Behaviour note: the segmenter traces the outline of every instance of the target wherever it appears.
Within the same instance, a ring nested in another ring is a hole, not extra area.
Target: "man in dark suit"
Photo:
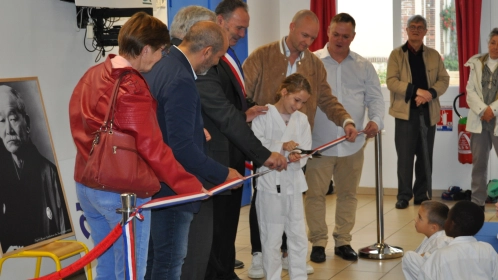
[[[158,102],[158,121],[165,141],[171,148],[176,158],[184,167],[188,171],[195,175],[203,183],[209,182],[216,185],[228,180],[243,177],[235,170],[224,166],[206,155],[204,147],[206,141],[204,136],[199,95],[195,85],[196,76],[208,71],[212,65],[217,64],[228,44],[225,34],[217,25],[211,22],[204,21],[193,25],[179,46],[171,47],[168,56],[162,58],[145,77],[149,85],[152,93]],[[152,211],[151,230],[147,268],[145,279],[180,279],[181,269],[187,250],[189,228],[195,212],[199,210],[200,202],[173,207],[157,209]],[[175,195],[173,191],[163,184],[161,189],[153,198]]]
[[[216,67],[211,68],[205,76],[200,76],[196,83],[201,97],[202,110],[205,127],[211,135],[211,140],[207,143],[208,155],[221,163],[236,169],[240,173],[244,172],[246,159],[252,160],[257,165],[263,165],[280,170],[286,167],[286,159],[278,153],[272,153],[262,146],[261,142],[256,138],[246,122],[251,122],[257,115],[264,114],[268,108],[264,106],[255,106],[249,109],[247,105],[244,86],[242,69],[233,49],[229,48]],[[242,190],[241,188],[213,197],[213,240],[210,257],[205,279],[239,279],[234,271],[235,251],[235,241],[241,205]],[[234,46],[243,37],[249,24],[248,5],[240,0],[223,0],[217,7],[215,11],[217,16],[216,21],[226,32],[228,36],[230,47]]]

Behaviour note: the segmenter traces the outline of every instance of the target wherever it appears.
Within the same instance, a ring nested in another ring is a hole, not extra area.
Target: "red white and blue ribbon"
[[[124,245],[125,265],[126,269],[125,270],[125,280],[135,280],[136,278],[135,252],[134,228],[133,227],[134,223],[127,222],[122,228],[123,232],[124,240]]]
[[[141,212],[145,209],[163,208],[201,200],[209,198],[211,195],[215,195],[243,184],[243,182],[251,178],[261,176],[275,170],[265,170],[265,171],[246,176],[240,179],[234,179],[223,183],[211,189],[210,194],[202,193],[194,193],[160,198],[151,200],[143,205],[137,207],[123,226],[119,225],[100,243],[91,251],[75,263],[57,272],[37,279],[50,280],[63,278],[80,269],[95,259],[114,243],[119,236],[119,226],[121,228],[125,244],[126,272],[126,280],[134,280],[136,277],[135,252],[133,229],[133,223],[129,223],[135,218],[143,220]],[[344,136],[318,147],[310,154],[301,156],[304,157],[311,156],[315,153],[321,151],[338,144],[346,140]],[[358,132],[359,135],[364,132]]]

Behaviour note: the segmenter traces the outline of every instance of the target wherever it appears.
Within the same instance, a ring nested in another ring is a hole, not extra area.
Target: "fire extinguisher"
[[[470,140],[471,134],[466,129],[467,117],[462,117],[458,112],[456,106],[456,102],[458,98],[465,95],[463,92],[454,98],[453,107],[459,118],[458,127],[458,159],[460,163],[465,164],[472,164],[472,157],[470,145]]]

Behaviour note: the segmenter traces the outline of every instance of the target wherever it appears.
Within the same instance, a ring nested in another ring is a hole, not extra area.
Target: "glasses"
[[[410,26],[407,28],[411,31],[417,31],[422,32],[426,30],[427,29],[423,26]]]

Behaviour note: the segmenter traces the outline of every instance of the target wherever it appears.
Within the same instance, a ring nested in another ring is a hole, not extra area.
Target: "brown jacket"
[[[387,67],[387,87],[390,91],[390,103],[389,114],[394,117],[405,120],[409,120],[410,108],[410,100],[406,101],[407,93],[411,96],[413,90],[412,79],[408,57],[408,51],[406,44],[393,50],[390,55]],[[433,99],[429,102],[430,122],[433,127],[440,119],[440,105],[438,97],[444,94],[449,85],[449,76],[439,53],[433,49],[423,45],[423,58],[426,70],[428,86],[436,91],[437,97]]]
[[[263,46],[253,51],[243,64],[245,87],[248,98],[252,98],[259,105],[274,104],[276,93],[281,83],[286,77],[288,63],[288,59],[285,55],[281,40]],[[321,60],[307,49],[303,52],[300,60],[297,64],[297,72],[305,76],[308,80],[312,88],[311,96],[300,111],[307,115],[312,130],[317,107],[327,114],[325,115],[338,126],[343,127],[345,119],[352,119],[344,108],[332,94],[331,89],[326,79],[327,77],[326,71]]]

